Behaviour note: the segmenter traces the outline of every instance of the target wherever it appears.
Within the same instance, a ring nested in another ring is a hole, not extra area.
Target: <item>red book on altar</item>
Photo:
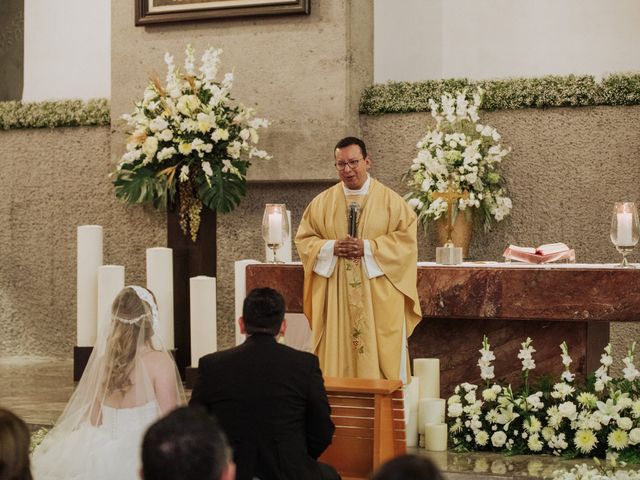
[[[527,263],[540,264],[554,262],[560,260],[565,260],[569,262],[575,262],[575,250],[571,249],[564,243],[555,243],[542,245],[536,248],[530,247],[523,247],[511,245],[504,251],[503,256],[508,259]]]

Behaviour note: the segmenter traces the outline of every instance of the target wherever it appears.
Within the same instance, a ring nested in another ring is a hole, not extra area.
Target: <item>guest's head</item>
[[[30,461],[29,455],[30,439],[30,433],[24,421],[8,410],[0,408],[0,480],[31,480]]]
[[[284,333],[284,324],[285,304],[284,299],[280,293],[273,289],[269,288],[256,288],[251,291],[244,300],[242,317],[240,321],[241,330],[248,335],[252,335],[258,333],[262,333],[275,336],[280,333]]]
[[[134,360],[139,347],[149,345],[154,334],[153,325],[153,311],[157,309],[155,298],[152,292],[143,287],[135,286],[127,286],[119,292],[112,303],[111,314],[111,328],[107,342],[107,352],[106,361],[111,373],[109,377],[105,379],[104,387],[107,394],[117,391],[125,392],[131,385],[130,375],[131,371],[131,365]]]
[[[411,455],[403,455],[394,458],[383,464],[374,474],[370,480],[444,480],[444,476],[430,459],[421,456]]]
[[[233,480],[235,476],[235,466],[232,460],[232,454],[226,438],[216,421],[203,410],[192,407],[181,407],[160,419],[147,430],[142,443],[142,479],[147,480]]]
[[[339,177],[347,188],[355,190],[362,188],[368,178],[368,174],[371,164],[371,160],[367,153],[366,145],[361,139],[354,137],[345,137],[338,142],[334,149],[335,164]]]

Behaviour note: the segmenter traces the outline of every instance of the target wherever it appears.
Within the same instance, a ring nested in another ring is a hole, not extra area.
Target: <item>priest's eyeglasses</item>
[[[337,162],[336,161],[335,166],[338,171],[344,171],[347,166],[349,166],[351,170],[353,170],[357,168],[359,164],[359,162],[364,159],[362,158],[360,159],[355,159],[349,160],[346,162]]]

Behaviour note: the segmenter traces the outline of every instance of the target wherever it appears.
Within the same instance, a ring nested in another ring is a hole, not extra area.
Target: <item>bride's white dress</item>
[[[103,422],[97,427],[87,421],[79,425],[77,429],[64,436],[56,435],[47,438],[37,449],[32,461],[33,480],[138,480],[141,463],[140,456],[142,438],[146,430],[161,414],[157,402],[154,400],[144,405],[131,408],[115,408],[103,405],[101,409]]]

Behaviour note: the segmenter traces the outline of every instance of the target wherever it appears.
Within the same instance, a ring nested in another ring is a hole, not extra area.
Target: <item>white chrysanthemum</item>
[[[616,429],[609,433],[607,439],[608,443],[609,447],[610,447],[616,450],[622,450],[629,445],[629,437],[627,432],[620,429]]]
[[[531,433],[536,433],[540,431],[542,427],[542,425],[540,421],[537,417],[533,416],[529,416],[525,421],[524,424],[525,431],[526,430]]]
[[[482,395],[483,399],[486,401],[495,401],[497,398],[497,394],[490,388],[483,390]]]
[[[217,143],[221,140],[225,141],[229,139],[229,133],[227,129],[224,129],[218,128],[212,133],[211,137],[213,141]]]
[[[527,445],[529,449],[533,452],[539,452],[542,450],[543,446],[542,442],[541,442],[539,437],[537,434],[533,434],[528,438]]]
[[[576,449],[582,453],[587,454],[592,451],[598,442],[596,435],[592,431],[588,430],[578,430],[575,435],[574,442]]]
[[[566,383],[556,383],[553,388],[551,395],[554,398],[564,400],[568,396],[575,392],[575,388],[570,385]]]
[[[541,433],[542,437],[547,441],[548,441],[555,435],[555,431],[552,427],[547,426],[543,428],[542,427]]]
[[[158,152],[157,157],[158,161],[163,161],[170,158],[177,153],[176,149],[173,147],[167,147],[163,148]]]
[[[594,395],[588,392],[583,392],[578,395],[577,399],[578,403],[585,407],[592,409],[596,407],[597,401],[597,397]]]
[[[149,122],[149,127],[152,132],[158,132],[163,130],[167,128],[168,127],[168,123],[164,118],[160,117],[156,117]]]
[[[637,400],[632,404],[631,409],[631,415],[635,418],[637,419],[640,418],[640,400]]]
[[[489,434],[485,431],[481,430],[476,432],[474,438],[475,436],[475,443],[480,446],[486,446],[489,440]]]

